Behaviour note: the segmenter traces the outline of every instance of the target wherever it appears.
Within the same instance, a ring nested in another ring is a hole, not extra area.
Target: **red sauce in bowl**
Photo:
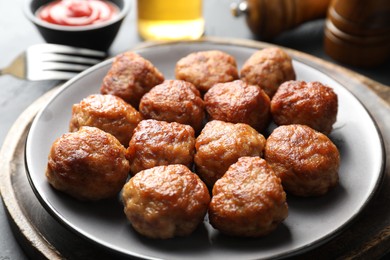
[[[54,24],[68,26],[82,26],[95,24],[107,21],[111,19],[116,16],[119,12],[119,8],[111,2],[102,0],[57,0],[45,5],[38,9],[36,15],[42,20]]]

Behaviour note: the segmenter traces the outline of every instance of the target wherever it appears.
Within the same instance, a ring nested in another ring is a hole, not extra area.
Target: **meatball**
[[[250,84],[260,86],[271,99],[281,83],[290,80],[295,80],[296,77],[291,58],[286,52],[279,48],[275,47],[270,47],[258,51],[251,55],[247,61],[243,65],[240,71],[240,78]]]
[[[194,158],[197,173],[206,184],[210,187],[214,186],[215,181],[219,179],[225,173],[229,166],[237,161],[241,156],[262,156],[266,140],[264,136],[248,125],[240,123],[236,124],[215,120],[207,123],[196,140],[195,146],[196,150]]]
[[[226,83],[220,83],[215,85],[205,94],[204,98],[206,110],[211,120],[218,120],[235,123],[244,123],[248,124],[260,132],[261,132],[268,126],[270,118],[270,99],[261,88],[256,85],[250,85],[245,82],[240,80]]]
[[[101,94],[112,94],[120,97],[133,106],[133,107],[138,108],[139,102],[143,95],[156,85],[161,83],[165,80],[163,74],[150,62],[134,52],[125,52],[116,56],[109,71],[105,76],[100,90]]]
[[[170,122],[177,122],[183,124],[187,124],[193,127],[196,132],[200,132],[205,116],[204,103],[197,88],[191,83],[180,80],[167,80],[160,84],[154,87],[142,97],[139,109],[144,118],[148,118]]]
[[[273,119],[277,125],[298,124],[302,124],[310,126],[312,128],[325,134],[329,134],[331,132],[333,125],[336,121],[338,109],[338,97],[330,87],[326,86],[319,82],[289,81],[282,84],[271,101],[271,112]]]
[[[199,178],[199,177],[183,165],[177,164],[178,165],[159,166],[149,169],[140,172],[129,180],[124,186],[122,194],[122,200],[124,204],[124,211],[133,228],[142,235],[152,238],[165,239],[177,236],[186,236],[192,233],[203,220],[207,211],[210,200],[210,196],[207,187]]]
[[[119,193],[126,181],[130,169],[129,164],[125,157],[126,150],[114,136],[99,129],[94,127],[84,126],[78,131],[64,134],[53,143],[49,154],[46,175],[48,181],[54,188],[80,200],[89,200],[93,201],[108,198],[115,196]]]
[[[93,126],[105,131],[115,136],[121,143],[123,145],[127,147],[134,129],[142,119],[141,114],[129,104],[117,96],[96,94],[97,95],[91,95],[84,99],[79,103],[72,106],[72,116],[70,121],[69,130],[72,132],[76,131],[83,126]]]
[[[203,93],[210,89],[213,85],[217,83],[233,81],[233,80],[238,79],[238,71],[236,61],[234,57],[224,52],[217,50],[211,50],[209,51],[202,51],[189,54],[178,61],[175,68],[175,75],[177,79],[184,80],[192,83]]]
[[[338,173],[340,162],[340,157],[338,149],[332,141],[325,135],[305,125],[287,125],[277,127],[268,138],[266,143],[264,155],[265,160],[272,166],[275,172],[281,179],[285,190],[292,194],[305,197],[322,195],[326,193],[338,183]]]
[[[216,182],[212,191],[212,197],[209,208],[209,220],[211,225],[223,233],[234,236],[251,237],[257,237],[267,235],[277,227],[288,215],[288,206],[286,202],[286,195],[281,184],[281,180],[277,177],[272,169],[265,160],[258,157],[240,157],[236,164],[231,165],[225,175]]]
[[[159,121],[151,119],[141,121],[134,131],[133,135],[129,143],[126,156],[130,162],[131,172],[134,175],[142,170],[162,165],[177,164],[182,164],[190,168],[192,167],[195,148],[195,136],[193,128],[190,126],[174,122]]]

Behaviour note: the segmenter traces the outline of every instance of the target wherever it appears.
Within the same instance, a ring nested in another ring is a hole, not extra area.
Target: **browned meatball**
[[[273,168],[276,174],[281,178],[284,189],[292,194],[299,196],[316,196],[326,194],[328,190],[337,185],[338,181],[338,173],[340,162],[340,156],[337,148],[327,136],[304,125],[287,125],[276,128],[271,134],[267,140],[264,157]]]
[[[271,113],[275,122],[277,125],[298,124],[302,124],[307,125],[318,131],[328,135],[331,131],[333,125],[336,121],[338,109],[338,98],[334,91],[330,87],[326,86],[319,82],[289,81],[282,84],[271,101]]]
[[[211,120],[218,120],[235,123],[245,123],[250,125],[260,132],[262,132],[268,125],[270,117],[270,99],[261,88],[255,85],[250,85],[245,82],[240,80],[226,83],[220,83],[215,85],[205,94],[204,98],[206,110]]]
[[[159,121],[151,119],[140,121],[134,132],[127,150],[127,157],[130,162],[131,172],[134,175],[142,170],[162,165],[177,164],[182,164],[191,168],[192,166],[195,149],[195,136],[193,128],[190,126],[173,122],[169,123],[164,121]]]
[[[81,126],[92,126],[97,127],[115,136],[121,143],[123,145],[127,147],[128,145],[134,129],[142,119],[141,114],[129,104],[127,103],[117,96],[96,94],[97,95],[91,95],[84,99],[79,103],[72,106],[72,116],[70,121],[69,130],[73,132],[78,130]]]
[[[238,79],[238,71],[236,61],[234,57],[224,52],[217,50],[212,50],[208,51],[202,51],[189,54],[178,61],[175,68],[175,78],[187,81],[192,83],[203,93],[212,87],[215,83],[234,81],[232,80]]]
[[[240,78],[250,84],[257,85],[263,89],[270,98],[273,96],[280,84],[289,80],[295,80],[296,77],[291,58],[286,52],[279,48],[275,47],[269,47],[256,52],[245,62],[240,71]]]
[[[127,52],[119,54],[115,57],[112,66],[104,78],[102,85],[100,90],[102,94],[112,94],[120,97],[133,106],[133,107],[138,108],[139,102],[143,95],[156,85],[161,83],[165,80],[163,74],[150,62],[134,52]]]
[[[277,177],[271,167],[267,164],[265,160],[258,157],[240,157],[236,164],[231,165],[225,175],[215,183],[212,192],[212,197],[209,208],[209,219],[212,226],[223,233],[234,236],[253,237],[257,237],[267,235],[277,227],[288,215],[288,207],[286,201],[286,195],[281,184],[280,178]]]
[[[177,164],[179,165],[158,166],[140,172],[129,180],[124,187],[122,195],[124,206],[124,211],[127,217],[136,231],[145,236],[152,238],[166,239],[178,236],[186,236],[192,233],[203,220],[207,211],[210,200],[210,196],[206,186],[199,178],[196,174],[192,173],[186,166]]]
[[[237,161],[241,156],[262,156],[263,150],[266,141],[265,137],[248,125],[239,123],[235,124],[216,120],[207,123],[200,134],[197,138],[195,143],[196,151],[194,159],[197,173],[208,186],[212,187],[216,181],[225,173],[229,166]]]
[[[83,126],[79,131],[71,133],[67,133],[63,135],[54,142],[49,153],[46,174],[47,179],[54,188],[81,200],[99,200],[115,196],[119,193],[126,181],[130,169],[129,164],[125,157],[126,150],[113,135],[94,127]]]
[[[182,80],[167,80],[156,86],[143,96],[140,103],[140,113],[146,118],[156,119],[157,120],[171,122],[177,122],[183,124],[187,124],[193,127],[196,132],[200,131],[203,125],[203,121],[205,117],[204,104],[199,92],[193,84]]]

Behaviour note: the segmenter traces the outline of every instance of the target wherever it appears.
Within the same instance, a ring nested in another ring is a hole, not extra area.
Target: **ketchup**
[[[37,14],[36,14],[40,19],[53,24],[69,26],[82,26],[95,24],[107,21],[111,19],[119,13],[119,9],[117,6],[110,2],[102,0],[56,0],[38,9]]]

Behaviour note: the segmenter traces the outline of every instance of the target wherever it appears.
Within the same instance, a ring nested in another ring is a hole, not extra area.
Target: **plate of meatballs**
[[[34,119],[26,141],[26,167],[32,188],[45,209],[62,224],[79,235],[121,255],[146,259],[246,259],[282,258],[298,254],[324,243],[344,230],[373,196],[383,176],[383,159],[385,155],[381,136],[374,121],[359,100],[329,75],[291,58],[288,51],[276,46],[263,48],[208,41],[159,44],[124,52],[85,71],[62,86]]]

